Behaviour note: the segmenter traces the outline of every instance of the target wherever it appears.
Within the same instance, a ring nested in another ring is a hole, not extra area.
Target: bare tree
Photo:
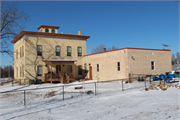
[[[20,11],[17,5],[17,2],[7,2],[3,1],[5,2],[1,2],[1,33],[0,40],[1,38],[0,45],[0,53],[4,54],[5,53],[12,57],[13,57],[13,50],[9,47],[10,43],[10,40],[14,38],[24,27],[25,26],[25,22],[29,21],[30,17],[29,14],[25,13],[24,11]]]
[[[92,54],[95,53],[103,52],[104,51],[104,47],[105,48],[107,47],[103,44],[102,44],[98,46],[97,47],[92,49],[91,52]],[[105,50],[107,51],[118,49],[120,48],[113,46],[111,47],[109,47]]]

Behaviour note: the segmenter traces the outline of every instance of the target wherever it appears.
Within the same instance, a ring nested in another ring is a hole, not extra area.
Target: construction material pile
[[[160,84],[159,85],[155,84],[154,84],[150,85],[150,86],[145,88],[144,90],[146,91],[153,90],[159,90],[159,89],[164,91],[168,89],[169,88],[179,88],[180,90],[180,86],[175,85],[175,86],[168,85],[164,85]]]

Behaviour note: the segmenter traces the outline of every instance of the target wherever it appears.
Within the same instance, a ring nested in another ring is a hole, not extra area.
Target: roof
[[[110,52],[122,50],[126,49],[130,49],[141,50],[147,50],[160,51],[170,51],[172,50],[162,49],[155,49],[141,48],[133,48],[125,47],[127,48],[123,48],[114,50],[108,51],[97,53],[86,55],[85,55],[82,57],[93,55],[105,53]]]
[[[66,34],[52,33],[39,32],[27,31],[21,31],[11,42],[11,43],[15,43],[21,38],[25,35],[29,34],[30,35],[41,35],[50,36],[65,37],[79,38],[83,38],[87,39],[91,37],[90,36],[76,35]]]
[[[42,27],[50,28],[54,28],[59,29],[59,27],[57,26],[50,26],[46,25],[42,25],[37,28],[38,30]]]
[[[77,62],[77,60],[73,60],[65,59],[42,59],[43,62]]]

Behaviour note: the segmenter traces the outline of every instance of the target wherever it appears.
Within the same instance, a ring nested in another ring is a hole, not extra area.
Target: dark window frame
[[[151,70],[155,70],[155,62],[153,61],[151,61]]]
[[[77,49],[78,57],[82,57],[82,47],[78,46],[80,47],[77,47]],[[79,48],[81,48],[80,52],[79,53]]]
[[[43,73],[43,68],[42,66],[37,66],[37,76],[42,76]],[[40,74],[39,75],[40,70],[39,72],[39,67],[41,67],[41,71],[42,73]]]
[[[71,57],[72,55],[72,49],[71,46],[67,46],[67,56]],[[69,53],[68,48],[70,48],[71,50]]]
[[[99,64],[97,64],[97,72],[99,72]]]
[[[117,71],[120,71],[120,62],[117,62]]]
[[[46,33],[49,33],[49,29],[47,27],[45,30]]]
[[[60,46],[56,46],[55,48],[56,56],[61,56],[61,53],[60,55],[61,51],[61,47]],[[57,52],[57,47],[59,47],[59,52]]]
[[[37,56],[42,56],[42,45],[37,45]],[[38,46],[41,46],[41,51],[38,51]]]
[[[82,65],[79,65],[78,68],[78,75],[82,75]]]
[[[55,29],[52,29],[51,32],[54,33],[55,33]]]

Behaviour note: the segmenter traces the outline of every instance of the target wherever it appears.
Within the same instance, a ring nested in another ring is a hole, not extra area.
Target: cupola
[[[58,33],[58,31],[59,27],[57,26],[52,26],[42,25],[37,28],[39,31],[40,32],[53,33]]]

